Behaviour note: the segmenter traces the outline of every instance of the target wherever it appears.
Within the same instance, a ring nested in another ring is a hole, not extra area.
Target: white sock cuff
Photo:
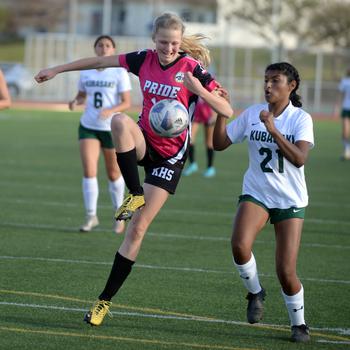
[[[108,181],[109,190],[116,191],[121,187],[119,186],[124,186],[124,180],[123,176],[120,176],[117,180],[113,181],[109,180]]]
[[[240,265],[235,262],[234,263],[243,282],[243,283],[249,292],[255,294],[260,292],[261,290],[261,286],[259,280],[255,258],[253,254],[254,253],[251,253],[251,257],[249,261],[246,263],[242,265]]]
[[[119,208],[122,205],[124,197],[125,187],[125,183],[124,179],[121,175],[117,180],[113,181],[109,181],[108,187],[110,194],[113,206],[115,210]]]
[[[250,260],[246,263],[241,265],[236,263],[234,259],[234,256],[233,258],[233,262],[236,267],[240,270],[241,269],[246,269],[251,267],[255,265],[256,267],[256,262],[253,252],[251,252],[251,256]]]
[[[299,292],[291,296],[286,295],[282,289],[282,293],[288,312],[291,326],[296,325],[300,325],[305,324],[304,311],[304,293],[303,286],[301,286],[301,288]]]
[[[93,177],[89,178],[83,177],[82,182],[82,188],[86,213],[89,216],[95,216],[97,211],[97,203],[99,192],[97,177]]]
[[[303,300],[304,292],[303,285],[301,285],[301,288],[299,292],[291,296],[288,295],[284,293],[282,289],[281,290],[283,297],[286,303],[292,303],[300,301],[302,298]]]
[[[84,187],[96,186],[97,184],[97,177],[88,177],[90,178],[83,177],[83,178],[82,182]]]

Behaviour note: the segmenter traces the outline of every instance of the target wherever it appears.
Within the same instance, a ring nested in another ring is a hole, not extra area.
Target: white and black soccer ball
[[[186,108],[183,104],[176,100],[168,99],[163,99],[154,104],[151,109],[149,115],[149,119],[150,125],[152,129],[157,135],[168,138],[176,137],[180,135],[188,126],[189,122],[189,117],[188,112]]]

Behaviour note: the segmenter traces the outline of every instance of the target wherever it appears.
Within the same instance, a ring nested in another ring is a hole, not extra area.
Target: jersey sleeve
[[[298,141],[306,141],[310,143],[310,148],[314,148],[314,139],[313,126],[313,122],[311,117],[308,113],[304,113],[300,118],[298,122],[298,127],[295,134],[295,142]]]
[[[145,59],[147,54],[147,50],[143,50],[141,51],[133,52],[119,55],[119,60],[120,66],[124,68],[128,71],[138,76],[139,74],[140,67],[141,67]]]
[[[215,81],[211,74],[207,71],[199,64],[194,68],[193,75],[193,76],[197,78],[206,89],[211,92],[212,91],[219,86],[219,83]]]
[[[129,91],[132,89],[131,86],[131,84],[129,76],[125,68],[120,68],[118,84],[118,92],[120,93],[124,92]]]
[[[235,119],[230,122],[226,127],[226,131],[227,135],[233,144],[238,143],[240,143],[244,141],[246,137],[246,133],[248,116],[247,111],[245,110]]]
[[[84,86],[82,76],[83,78],[83,72],[80,72],[78,84],[78,91],[86,92],[86,90]]]

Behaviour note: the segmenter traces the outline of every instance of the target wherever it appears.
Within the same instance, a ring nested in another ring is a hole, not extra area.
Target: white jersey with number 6
[[[282,156],[278,146],[259,118],[259,115],[262,110],[268,110],[267,103],[254,105],[246,109],[235,119],[228,124],[226,128],[227,134],[233,144],[242,142],[247,138],[249,150],[249,166],[244,176],[242,194],[247,194],[252,196],[263,203],[269,208],[276,208],[285,209],[293,207],[305,207],[308,203],[308,196],[304,173],[304,166],[298,168]],[[311,116],[300,108],[294,107],[290,101],[286,109],[274,121],[275,125],[279,132],[283,134],[286,139],[293,143],[303,140],[310,143],[310,147],[314,146],[313,124]]]
[[[78,90],[86,93],[86,103],[85,110],[80,121],[83,126],[90,129],[104,131],[109,131],[111,130],[110,126],[111,118],[104,119],[100,118],[100,113],[101,109],[110,108],[121,103],[119,94],[131,90],[131,85],[129,76],[127,72],[124,68],[107,68],[102,70],[95,70],[97,69],[82,71],[80,75]]]

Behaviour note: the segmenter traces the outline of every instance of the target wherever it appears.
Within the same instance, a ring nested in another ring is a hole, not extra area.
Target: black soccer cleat
[[[263,303],[265,299],[266,294],[265,289],[261,288],[263,289],[258,293],[254,294],[249,292],[247,295],[246,299],[248,300],[247,313],[247,318],[248,322],[252,324],[257,323],[262,319],[263,315]]]
[[[302,325],[295,326],[297,325],[291,327],[292,334],[291,335],[291,341],[293,342],[302,343],[310,341],[310,335],[309,328],[307,325],[303,324]]]

